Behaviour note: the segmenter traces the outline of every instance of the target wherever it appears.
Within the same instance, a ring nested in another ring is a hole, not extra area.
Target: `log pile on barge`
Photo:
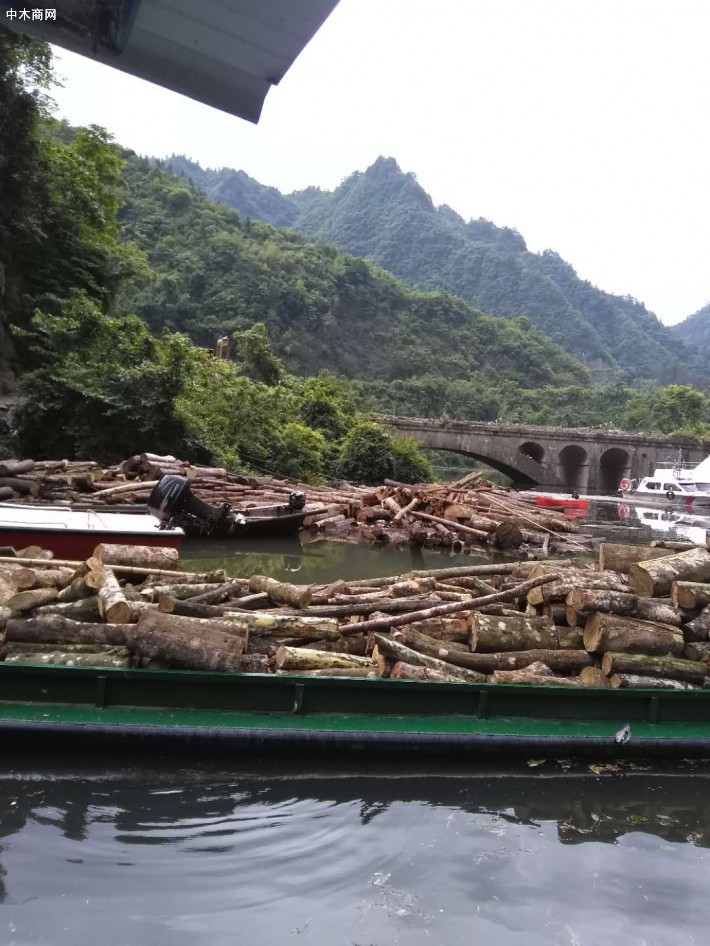
[[[57,561],[35,548],[0,558],[0,659],[10,663],[199,670],[461,682],[693,690],[707,685],[710,656],[710,551],[699,546],[644,559],[651,549],[605,544],[595,564],[568,561],[497,563],[415,571],[399,576],[298,586],[263,576],[228,578],[223,571],[193,573],[180,570],[176,550],[100,544],[86,562]]]
[[[135,513],[144,510],[153,488],[166,474],[186,477],[195,496],[216,507],[226,502],[236,510],[284,505],[296,489],[306,495],[303,541],[320,537],[343,541],[401,546],[414,545],[462,552],[494,549],[502,551],[533,550],[537,555],[578,553],[591,548],[591,535],[581,535],[576,522],[525,502],[515,491],[494,484],[474,472],[453,483],[407,485],[389,481],[374,489],[343,483],[333,485],[296,484],[270,477],[254,477],[231,474],[226,469],[200,466],[173,458],[141,453],[107,469],[91,461],[58,461],[8,460],[0,463],[0,500],[28,503],[50,503],[77,509],[96,509]]]

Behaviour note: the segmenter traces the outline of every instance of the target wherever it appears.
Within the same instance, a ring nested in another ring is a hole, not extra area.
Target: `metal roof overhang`
[[[173,90],[208,105],[253,122],[258,122],[268,89],[278,83],[337,4],[338,0],[53,0],[57,18],[43,19],[32,19],[34,3],[0,0],[0,23]],[[20,17],[23,9],[31,18]]]

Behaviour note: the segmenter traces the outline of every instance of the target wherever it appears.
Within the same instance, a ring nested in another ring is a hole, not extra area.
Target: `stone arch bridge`
[[[653,435],[588,428],[581,429],[404,417],[381,414],[376,419],[399,435],[411,437],[423,448],[455,452],[485,463],[511,477],[516,484],[563,488],[606,493],[616,492],[622,477],[639,478],[652,474],[658,464],[671,460],[681,451],[684,462],[698,463],[710,453],[710,444],[691,437]]]

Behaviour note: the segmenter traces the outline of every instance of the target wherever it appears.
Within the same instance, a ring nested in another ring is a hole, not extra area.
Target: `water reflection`
[[[183,770],[174,765],[131,770],[101,768],[73,771],[70,764],[0,776],[0,929],[11,930],[2,943],[231,944],[258,940],[265,946],[300,937],[328,944],[469,944],[472,939],[507,944],[643,942],[669,943],[701,942],[710,917],[702,869],[710,841],[710,806],[707,771],[596,777],[581,770],[550,769],[549,774],[451,769],[444,774],[413,769],[368,770],[345,762],[316,770],[296,764],[277,767],[258,759],[247,771],[229,772],[206,765],[198,770]]]

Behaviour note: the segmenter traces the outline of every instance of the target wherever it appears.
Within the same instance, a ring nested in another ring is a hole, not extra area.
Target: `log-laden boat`
[[[73,510],[59,506],[0,503],[0,546],[18,549],[35,546],[51,551],[59,559],[84,559],[89,557],[96,546],[103,543],[171,548],[179,549],[184,533],[180,528],[161,528],[160,524],[150,517],[138,514],[119,514],[101,510]]]
[[[314,678],[305,676],[81,667],[50,667],[0,663],[0,734],[6,747],[10,741],[23,744],[122,746],[126,748],[253,748],[270,751],[351,749],[469,753],[488,753],[543,757],[710,757],[710,691],[549,687],[480,683],[439,683],[402,680]]]

